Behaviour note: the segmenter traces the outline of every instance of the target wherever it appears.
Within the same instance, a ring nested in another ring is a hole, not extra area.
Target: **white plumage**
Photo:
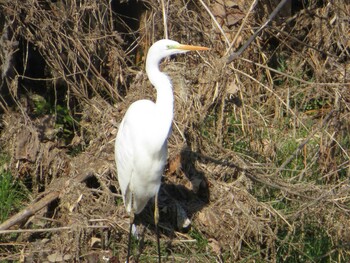
[[[133,103],[127,111],[120,125],[115,144],[115,154],[118,178],[126,209],[132,216],[141,212],[152,197],[157,196],[158,191],[161,183],[161,179],[167,157],[167,140],[171,130],[171,126],[173,118],[173,106],[174,102],[172,86],[171,82],[168,76],[159,70],[159,64],[162,59],[173,54],[183,53],[192,50],[206,50],[209,48],[194,46],[182,45],[175,41],[162,39],[153,44],[149,50],[146,61],[146,71],[149,79],[157,91],[157,98],[155,103],[149,100],[140,100]],[[158,219],[155,214],[156,226]]]

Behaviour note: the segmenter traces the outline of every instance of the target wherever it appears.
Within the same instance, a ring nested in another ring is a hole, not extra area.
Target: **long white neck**
[[[173,117],[174,99],[171,81],[169,77],[165,74],[160,71],[159,68],[160,59],[150,59],[148,58],[146,62],[146,71],[149,79],[152,84],[155,88],[157,92],[156,106],[157,112],[157,117],[161,119],[162,127],[159,127],[163,129],[167,136],[172,123]]]

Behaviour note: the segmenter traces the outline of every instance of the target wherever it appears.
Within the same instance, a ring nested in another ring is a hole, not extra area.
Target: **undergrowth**
[[[4,221],[9,218],[9,216],[18,211],[23,206],[23,202],[26,198],[26,191],[24,191],[24,186],[14,179],[7,167],[9,160],[8,156],[4,154],[0,154],[0,213],[0,223]]]
[[[178,191],[165,200],[164,210],[176,218],[179,205],[194,221],[190,232],[174,234],[174,228],[163,232],[161,246],[163,257],[176,262],[349,262],[350,225],[349,208],[350,113],[348,16],[349,4],[344,1],[293,1],[285,8],[286,14],[270,24],[236,61],[222,64],[224,57],[242,45],[268,17],[271,1],[261,1],[249,12],[252,1],[168,1],[169,37],[182,42],[211,47],[211,52],[188,54],[166,61],[177,75],[178,80],[174,81],[175,103],[175,117],[172,136],[169,141],[169,184]],[[46,242],[47,254],[37,256],[37,246],[42,236],[19,234],[18,240],[5,240],[6,258],[25,242],[23,254],[14,256],[19,260],[28,255],[34,260],[43,260],[60,245],[63,251],[76,260],[94,250],[99,252],[111,250],[120,262],[125,261],[128,217],[120,197],[114,162],[114,141],[121,119],[129,105],[137,99],[147,97],[150,85],[143,70],[136,66],[144,64],[144,56],[151,43],[163,37],[163,15],[156,0],[144,1],[6,1],[0,5],[4,17],[0,56],[3,61],[17,61],[10,75],[1,74],[8,86],[6,91],[16,103],[7,103],[2,96],[6,85],[1,85],[1,132],[11,157],[0,156],[0,221],[4,221],[21,208],[27,194],[20,182],[27,180],[42,186],[33,198],[38,201],[53,189],[61,192],[58,200],[47,206],[47,211],[38,223],[49,238]],[[155,261],[157,257],[154,233],[150,230],[143,241],[132,240],[132,255],[138,255],[140,245],[144,247],[139,261]],[[92,188],[85,184],[73,182],[75,178],[85,174],[94,177],[98,183]],[[203,204],[201,190],[206,190],[209,202]],[[59,229],[68,222],[71,228],[68,233]],[[48,115],[54,122],[46,126],[42,123]],[[95,230],[103,224],[106,232],[102,235]],[[42,70],[37,70],[37,61],[45,61]],[[51,227],[58,231],[53,234],[44,230]],[[49,130],[55,130],[52,137],[46,136]],[[169,208],[175,202],[177,209]],[[36,83],[46,83],[37,88]],[[15,245],[8,248],[10,241]]]

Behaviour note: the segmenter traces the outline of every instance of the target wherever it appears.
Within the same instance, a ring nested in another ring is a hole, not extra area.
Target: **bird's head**
[[[197,46],[184,45],[172,40],[163,39],[154,43],[150,48],[147,55],[146,64],[146,70],[149,79],[153,85],[157,87],[160,81],[159,79],[160,75],[158,74],[159,70],[159,65],[160,61],[164,58],[175,54],[184,53],[188,51],[195,50],[209,50],[209,48]],[[166,75],[162,74],[168,82],[169,81]]]
[[[154,43],[150,48],[148,52],[148,58],[150,57],[154,58],[158,62],[163,58],[176,54],[184,53],[189,51],[202,50],[209,50],[209,48],[205,47],[198,46],[184,45],[172,40],[167,39],[163,39]]]

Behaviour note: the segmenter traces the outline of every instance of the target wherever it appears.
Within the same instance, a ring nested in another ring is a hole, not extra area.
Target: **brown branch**
[[[310,133],[304,141],[300,143],[296,150],[289,156],[275,172],[273,176],[277,176],[295,157],[304,146],[309,142],[311,138],[313,138],[315,134],[319,131],[326,125],[329,120],[333,115],[335,111],[336,110],[331,110],[328,114],[324,119],[314,131]]]
[[[0,225],[0,231],[6,230],[15,225],[21,222],[29,217],[33,215],[40,210],[48,205],[53,201],[58,198],[61,193],[65,188],[66,184],[67,186],[68,181],[72,180],[71,178],[60,185],[59,190],[55,191],[51,191],[51,190],[46,193],[43,194],[44,197],[40,199],[40,200],[30,204],[24,209],[7,220]],[[80,183],[87,179],[89,177],[93,175],[92,171],[87,173],[83,174],[73,179],[76,182]]]
[[[51,232],[55,232],[57,231],[70,230],[74,228],[71,226],[66,226],[64,227],[45,228],[41,229],[23,229],[5,230],[0,230],[0,234],[4,234],[23,233],[32,233]],[[80,226],[85,228],[94,229],[109,228],[112,226],[106,225],[101,225],[103,226],[95,225],[90,225],[86,226]]]
[[[227,60],[227,64],[231,63],[231,62],[239,57],[246,49],[255,39],[258,35],[274,18],[288,0],[281,0],[280,2],[270,15],[263,25],[250,37],[246,42],[237,52],[233,52],[228,58]]]

